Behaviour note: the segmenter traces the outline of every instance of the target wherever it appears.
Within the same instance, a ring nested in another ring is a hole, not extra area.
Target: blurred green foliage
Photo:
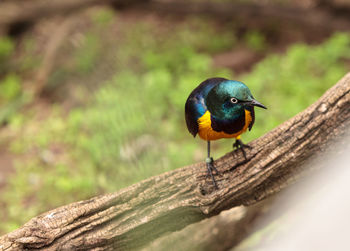
[[[79,73],[87,73],[93,69],[96,63],[98,63],[97,58],[98,60],[99,52],[101,49],[98,37],[94,34],[86,34],[83,44],[76,52],[75,58],[76,69],[77,69]]]
[[[6,122],[17,112],[20,107],[30,99],[28,95],[23,95],[22,90],[20,77],[16,74],[10,73],[4,77],[0,82],[0,125]]]
[[[1,65],[0,69],[4,70],[3,69],[5,62],[6,64],[5,60],[7,60],[9,56],[13,53],[14,49],[14,45],[12,41],[9,37],[0,37],[0,65]]]
[[[258,52],[261,52],[266,49],[267,46],[264,35],[258,31],[252,30],[248,32],[247,32],[244,37],[245,42],[248,48]]]
[[[92,13],[91,18],[93,23],[98,24],[102,26],[106,25],[111,23],[115,17],[115,13],[112,9],[108,8],[102,8],[104,9],[100,9]]]
[[[260,99],[270,109],[266,112],[262,111],[257,114],[256,126],[252,132],[247,138],[251,139],[266,132],[301,111],[309,105],[316,101],[322,94],[348,72],[348,66],[343,62],[350,59],[350,35],[339,33],[332,36],[329,40],[318,46],[309,46],[302,44],[297,44],[290,47],[285,55],[273,55],[269,56],[260,63],[256,65],[251,73],[241,77],[241,80],[249,85],[255,97]],[[264,116],[259,116],[259,114],[264,112]]]
[[[18,76],[18,75],[13,74],[9,74],[1,81],[0,86],[0,96],[2,101],[3,99],[3,102],[7,102],[17,97],[21,92],[21,82],[19,77]]]
[[[13,40],[8,37],[0,37],[0,126],[8,122],[11,118],[23,105],[31,100],[30,94],[23,91],[22,85],[22,81],[21,77],[16,70],[16,62],[13,58],[15,47]]]
[[[91,93],[89,97],[80,96],[89,100],[88,105],[76,107],[67,113],[63,107],[54,104],[44,121],[36,116],[40,111],[34,109],[24,113],[14,113],[9,120],[9,129],[16,137],[11,140],[10,147],[11,152],[21,157],[16,162],[16,174],[12,176],[0,200],[5,205],[0,231],[9,231],[17,227],[33,216],[53,207],[121,188],[151,176],[205,159],[205,142],[193,138],[187,131],[184,121],[184,104],[189,94],[201,81],[214,76],[236,78],[230,70],[214,68],[211,61],[212,54],[229,49],[237,43],[237,39],[232,31],[222,30],[218,36],[216,27],[195,19],[185,24],[178,24],[170,30],[165,26],[161,32],[155,28],[158,24],[136,23],[120,30],[118,46],[111,40],[101,38],[101,32],[107,31],[113,17],[111,12],[101,12],[92,16],[92,28],[85,33],[84,43],[66,60],[74,63],[57,68],[50,81],[64,80],[67,75],[85,75],[84,79],[101,66],[101,60],[113,59],[113,74],[103,77],[100,84],[84,91],[81,86],[76,89],[83,94]],[[350,34],[337,34],[319,46],[294,45],[283,55],[271,55],[256,65],[251,73],[238,77],[248,85],[256,98],[268,107],[268,111],[256,109],[256,125],[243,139],[249,141],[263,134],[311,104],[327,89],[346,73],[347,69],[342,59],[350,59]],[[21,92],[19,75],[7,75],[1,82],[2,98],[13,99]],[[256,30],[244,38],[249,47],[258,51],[266,48],[265,39]],[[214,143],[214,158],[232,149],[232,140],[222,140]]]

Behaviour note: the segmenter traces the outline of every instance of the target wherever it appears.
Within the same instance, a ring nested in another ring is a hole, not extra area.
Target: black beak
[[[253,99],[250,103],[250,105],[255,106],[256,106],[266,109],[268,108],[264,106],[264,105],[257,101]]]

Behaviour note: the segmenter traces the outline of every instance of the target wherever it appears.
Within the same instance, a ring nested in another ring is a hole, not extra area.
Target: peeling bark
[[[0,250],[32,249],[46,250],[120,250],[140,248],[163,235],[172,232],[182,229],[186,226],[217,214],[223,210],[243,205],[251,205],[272,195],[293,183],[310,170],[305,163],[320,155],[336,141],[344,136],[350,125],[350,72],[334,86],[325,93],[319,100],[303,111],[260,138],[250,143],[253,148],[247,152],[247,162],[242,156],[240,151],[232,151],[214,162],[220,174],[216,178],[219,189],[215,190],[210,179],[205,179],[206,173],[205,163],[199,163],[153,177],[117,192],[70,204],[53,210],[38,216],[31,220],[22,227],[0,238]]]

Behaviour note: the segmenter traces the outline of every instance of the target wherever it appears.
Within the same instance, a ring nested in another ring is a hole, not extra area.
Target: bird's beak
[[[253,99],[250,103],[250,105],[255,106],[256,106],[266,109],[268,108],[264,106],[264,105],[257,101]]]

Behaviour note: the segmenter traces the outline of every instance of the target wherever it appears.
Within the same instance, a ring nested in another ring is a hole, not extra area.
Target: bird
[[[268,109],[255,99],[251,93],[250,89],[242,82],[234,80],[230,80],[223,78],[216,77],[207,79],[198,85],[190,94],[185,104],[185,118],[188,131],[196,138],[197,133],[201,139],[207,141],[207,156],[206,160],[207,172],[207,177],[210,176],[214,186],[217,190],[217,184],[213,175],[213,171],[218,172],[213,165],[214,161],[210,154],[210,141],[226,138],[236,138],[233,148],[241,149],[244,157],[246,160],[246,154],[243,148],[252,148],[241,141],[241,134],[247,131],[247,129],[251,130],[254,124],[255,118],[254,106]]]

